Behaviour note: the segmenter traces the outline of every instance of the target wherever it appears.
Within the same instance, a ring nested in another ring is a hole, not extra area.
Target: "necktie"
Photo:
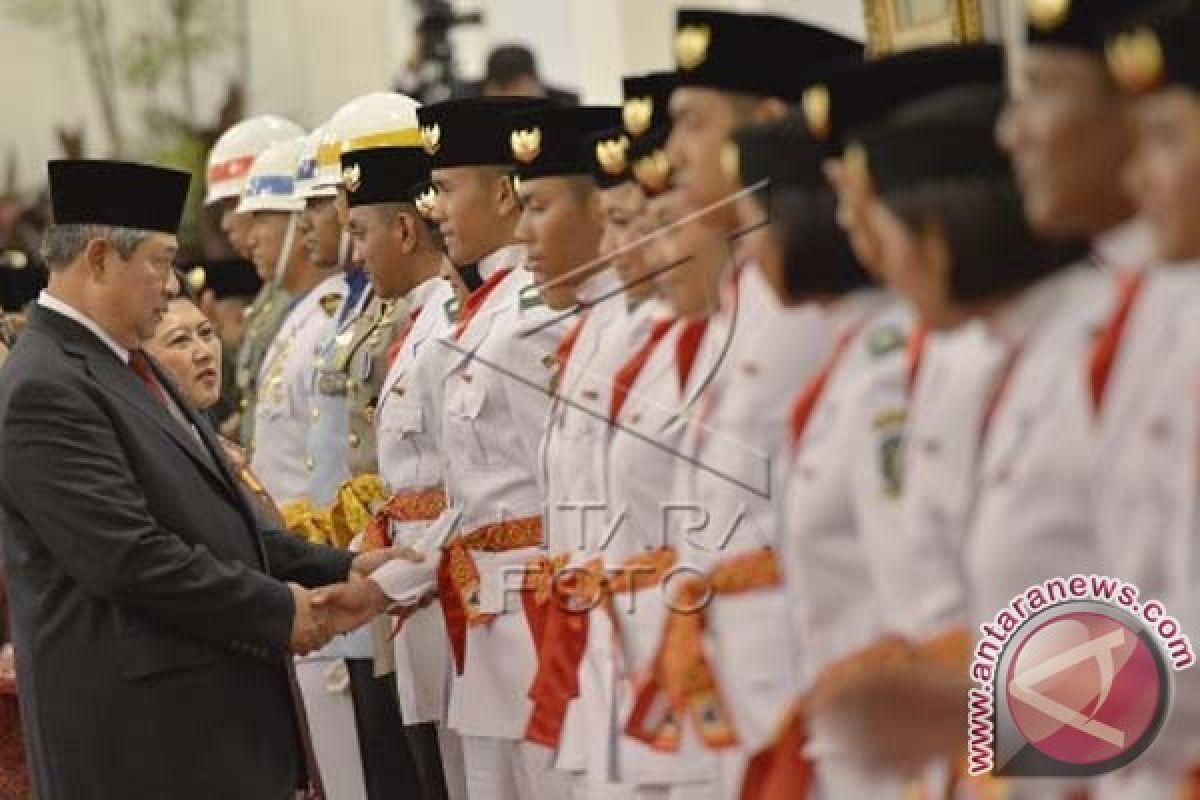
[[[689,380],[691,371],[708,323],[708,319],[689,320],[685,325],[676,342],[676,361],[678,381],[681,392],[685,391]]]
[[[555,357],[558,368],[561,371],[565,370],[566,365],[577,342],[590,312],[584,310],[576,323],[564,336],[557,347]]]
[[[797,398],[791,412],[791,445],[795,448],[802,439],[812,414],[829,380],[849,346],[862,326],[861,321],[841,334],[829,356],[818,372],[813,376]]]
[[[992,422],[1009,388],[1013,374],[1022,351],[1023,345],[1018,344],[1009,346],[1009,351],[1004,362],[1001,366],[994,382],[982,417],[979,441],[981,454],[987,439]]]
[[[423,307],[415,308],[411,313],[409,321],[403,332],[397,338],[388,348],[386,354],[387,365],[391,366],[402,351],[413,326]]]
[[[615,375],[610,407],[610,422],[616,422],[633,384],[644,367],[656,346],[675,323],[675,318],[665,318],[656,321],[647,340],[637,352]]]
[[[129,365],[147,387],[156,401],[165,407],[167,406],[167,398],[153,371],[148,358],[142,349],[130,351]]]
[[[479,288],[472,292],[465,303],[453,334],[453,338],[457,340],[461,338],[471,320],[480,309],[491,292],[511,273],[512,269],[500,269],[491,275]]]
[[[906,392],[910,398],[915,388],[919,377],[926,344],[929,334],[929,327],[923,323],[918,323],[909,339],[906,351],[907,377]]]
[[[1136,299],[1144,282],[1144,272],[1123,274],[1119,279],[1118,298],[1112,315],[1093,345],[1089,360],[1089,381],[1094,411],[1099,412],[1102,406],[1106,387],[1119,349],[1120,342]]]

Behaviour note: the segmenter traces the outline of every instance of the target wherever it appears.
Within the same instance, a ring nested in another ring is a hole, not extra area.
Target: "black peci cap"
[[[109,160],[53,160],[47,163],[53,216],[56,224],[90,224],[115,226],[174,234],[178,230],[190,182],[190,175],[186,172],[144,164]]]
[[[218,299],[241,297],[251,298],[261,289],[261,282],[252,263],[241,258],[209,260],[179,267],[179,273],[186,288],[197,298],[206,290],[211,289]]]
[[[430,160],[430,169],[466,166],[506,166],[512,161],[507,115],[520,111],[552,106],[551,101],[539,98],[488,97],[456,100],[420,107],[417,111],[423,147]]]
[[[670,94],[678,83],[678,78],[676,72],[656,72],[643,75],[625,77],[622,82],[623,93],[622,120],[625,131],[631,138],[643,135],[653,128],[668,124],[670,120],[668,106]]]
[[[345,152],[341,154],[342,175],[348,206],[353,207],[386,203],[414,203],[415,187],[424,187],[430,178],[429,158],[423,149],[414,147],[380,147]]]
[[[592,175],[595,161],[594,153],[588,146],[591,136],[620,125],[620,108],[613,106],[583,106],[574,108],[548,107],[514,113],[508,117],[509,163],[513,164],[516,177],[523,180],[560,175]]]
[[[854,129],[881,120],[898,107],[906,103],[951,87],[972,84],[1001,85],[1005,78],[1004,54],[999,46],[988,44],[944,45],[917,49],[870,61],[850,60],[828,65],[817,75],[803,94],[801,109],[815,138],[839,148]]]
[[[828,62],[862,55],[862,43],[826,30],[783,17],[760,14],[744,14],[709,10],[683,9],[677,13],[674,47],[679,85],[701,87],[765,97],[776,97],[793,101],[799,98],[808,71]]]

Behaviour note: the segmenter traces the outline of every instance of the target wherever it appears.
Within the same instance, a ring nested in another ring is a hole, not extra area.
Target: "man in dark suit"
[[[320,648],[336,631],[361,624],[365,615],[317,603],[309,588],[359,579],[349,554],[310,545],[280,532],[260,530],[209,424],[189,408],[170,381],[141,351],[166,308],[179,219],[189,180],[185,173],[122,162],[60,161],[48,167],[56,221],[45,240],[50,285],[31,308],[27,327],[0,373],[0,535],[8,579],[23,721],[37,796],[42,800],[176,799],[285,800],[305,783],[305,769],[288,671],[290,654]]]

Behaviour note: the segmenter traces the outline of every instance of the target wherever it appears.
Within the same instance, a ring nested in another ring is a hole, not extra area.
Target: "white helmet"
[[[271,144],[303,134],[304,130],[290,120],[274,115],[260,115],[240,122],[232,126],[220,136],[209,153],[206,170],[207,192],[203,204],[208,205],[227,198],[237,198],[241,194],[246,182],[246,177],[256,157]]]
[[[306,137],[302,148],[295,178],[295,191],[297,195],[305,199],[317,197],[332,197],[337,195],[335,186],[317,187],[318,153],[321,144],[326,138],[326,126],[319,126]]]
[[[302,134],[271,145],[256,158],[251,168],[236,211],[240,213],[259,211],[288,212],[302,212],[305,207],[305,199],[296,192],[295,179],[302,150],[307,137]]]
[[[318,146],[316,179],[310,191],[337,187],[341,182],[340,156],[344,152],[383,146],[421,146],[417,115],[418,102],[403,94],[388,92],[375,92],[354,99],[337,110],[325,125],[325,135]]]

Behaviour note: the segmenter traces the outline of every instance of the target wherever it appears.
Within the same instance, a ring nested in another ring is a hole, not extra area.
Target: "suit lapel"
[[[220,446],[207,426],[183,401],[172,381],[166,378],[156,364],[151,363],[159,382],[172,397],[183,414],[200,433],[203,445],[160,403],[154,399],[133,370],[125,364],[98,338],[77,322],[35,304],[29,315],[29,326],[42,331],[61,343],[64,352],[82,361],[85,368],[104,390],[117,397],[163,429],[188,456],[230,493],[250,520],[254,519],[252,511],[245,505],[244,498],[226,469]]]
[[[155,399],[133,371],[114,357],[104,353],[89,352],[85,355],[89,371],[102,387],[138,410],[141,414],[155,423],[197,464],[210,475],[228,486],[228,482],[217,465],[217,460],[170,412],[166,407]],[[164,377],[159,369],[155,366],[156,375],[160,383],[171,396],[185,415],[191,421],[186,403],[181,402],[173,383]]]

